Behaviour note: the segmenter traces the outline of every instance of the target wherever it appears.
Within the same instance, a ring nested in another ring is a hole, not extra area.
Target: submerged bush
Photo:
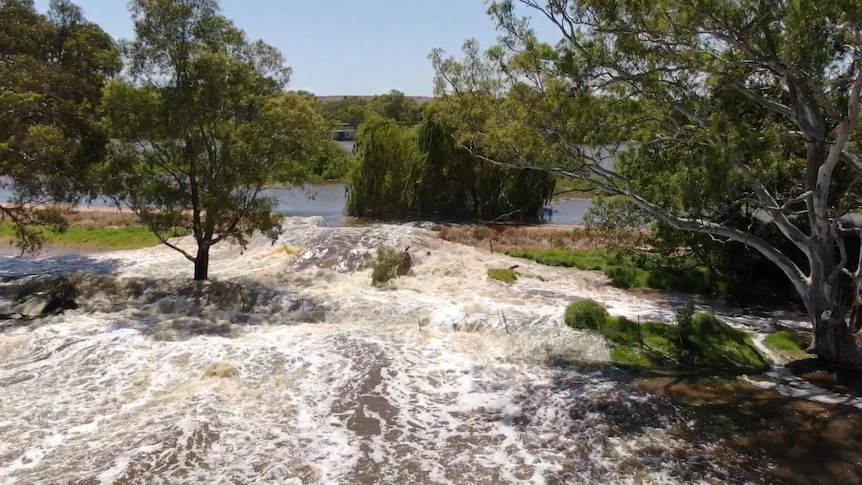
[[[409,271],[412,260],[406,250],[400,253],[396,252],[392,247],[380,246],[377,250],[376,258],[373,266],[372,277],[372,285],[379,286],[397,277],[406,275]]]
[[[487,273],[490,278],[507,283],[513,283],[517,280],[517,276],[516,272],[512,269],[497,269],[491,268],[493,269],[489,269]]]
[[[606,309],[599,303],[591,299],[587,299],[573,303],[566,309],[565,316],[565,323],[569,326],[576,329],[583,329],[598,330],[606,326],[610,318]]]

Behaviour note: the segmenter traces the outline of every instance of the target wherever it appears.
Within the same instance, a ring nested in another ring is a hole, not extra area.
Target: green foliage
[[[348,182],[347,214],[357,216],[405,216],[409,210],[411,198],[409,176],[421,159],[414,133],[399,126],[395,121],[372,114],[359,130],[355,150],[356,162],[349,173]]]
[[[377,250],[375,261],[373,265],[372,276],[372,285],[377,286],[381,286],[386,283],[399,276],[404,276],[407,272],[409,268],[405,267],[405,262],[401,255],[392,248],[384,246],[380,246]]]
[[[111,134],[115,139],[107,162],[101,170],[102,190],[129,206],[156,236],[195,264],[195,279],[207,279],[210,246],[227,239],[243,247],[256,230],[275,238],[280,229],[279,218],[271,213],[274,201],[261,194],[267,183],[300,184],[312,178],[310,163],[297,162],[314,158],[331,136],[326,123],[315,109],[313,101],[302,94],[282,92],[290,73],[280,52],[262,41],[250,42],[244,32],[220,14],[218,0],[135,0],[130,4],[137,37],[125,45],[129,78],[113,81],[105,90],[104,108]],[[189,231],[197,241],[198,251],[195,256],[167,242],[165,235],[176,228]]]
[[[0,138],[0,188],[12,191],[11,200],[0,206],[3,217],[16,224],[16,244],[23,249],[36,250],[41,244],[43,231],[32,226],[61,229],[64,221],[49,211],[32,211],[36,205],[51,203],[76,203],[81,196],[89,192],[88,179],[89,169],[103,158],[108,138],[98,122],[100,114],[98,110],[104,83],[120,69],[118,50],[110,36],[84,18],[80,9],[68,0],[51,0],[48,15],[39,14],[30,0],[2,0],[0,4]]]
[[[695,238],[666,233],[667,256],[677,257],[688,251],[713,273],[730,273],[721,286],[747,293],[768,294],[772,288],[793,289],[819,331],[823,315],[826,320],[823,345],[816,345],[822,358],[856,366],[862,359],[862,352],[844,329],[848,319],[853,327],[862,326],[862,299],[848,300],[857,282],[847,277],[848,262],[843,217],[862,211],[858,187],[862,170],[858,108],[862,84],[862,19],[858,2],[793,0],[781,2],[675,0],[639,1],[595,0],[503,0],[489,2],[488,12],[501,34],[499,44],[483,52],[473,40],[465,43],[461,59],[448,58],[439,49],[431,55],[437,75],[436,95],[458,110],[466,125],[461,136],[476,142],[483,151],[595,186],[601,192],[627,199],[630,208],[660,230],[666,228],[701,234]],[[777,269],[757,278],[757,285],[735,284],[771,264]],[[543,22],[553,32],[544,40],[534,22]],[[714,262],[707,252],[724,244],[728,247]],[[622,284],[638,279],[632,271],[617,274]]]
[[[660,281],[668,277],[684,277],[690,280],[682,286],[702,288],[702,283],[710,283],[711,291],[757,301],[769,299],[783,301],[797,296],[793,287],[779,268],[766,258],[742,244],[729,243],[701,234],[677,230],[662,222],[651,224],[641,211],[620,197],[598,197],[593,199],[593,203],[585,219],[586,225],[599,233],[610,247],[618,251],[631,252],[643,247],[649,247],[652,254],[649,259],[659,262],[675,262],[677,266],[685,266],[693,271],[668,275],[654,274],[655,282],[651,287],[673,287],[672,283]],[[802,267],[806,265],[804,254],[773,225],[752,216],[733,209],[718,220],[729,226],[749,231],[773,245]]]
[[[705,294],[720,293],[723,287],[712,278],[711,274],[706,268],[694,266],[683,260],[674,261],[678,266],[663,266],[654,261],[661,258],[639,256],[622,255],[604,250],[570,250],[556,248],[552,249],[535,249],[507,251],[506,255],[532,260],[541,264],[552,266],[572,267],[583,270],[603,271],[611,281],[612,286],[625,289],[638,288],[647,288]]]
[[[602,305],[595,301],[590,299],[586,299],[573,303],[567,307],[564,318],[566,324],[572,328],[581,329],[599,330],[606,327],[610,319],[608,312]]]
[[[769,335],[764,339],[764,343],[771,349],[782,351],[804,351],[810,343],[810,341],[791,331],[779,331]]]
[[[647,367],[652,366],[682,365],[715,369],[736,368],[764,369],[770,366],[756,349],[749,335],[731,327],[708,314],[698,314],[690,317],[685,337],[681,337],[681,326],[650,322],[639,324],[623,317],[610,317],[601,305],[591,300],[584,300],[570,305],[566,310],[565,323],[573,329],[595,331],[609,340],[612,345],[611,360],[619,365]]]
[[[444,113],[429,108],[424,119],[414,131],[400,127],[395,121],[371,115],[359,131],[356,148],[357,161],[348,181],[348,214],[356,216],[391,217],[418,216],[435,219],[453,219],[488,220],[504,218],[535,218],[544,202],[550,199],[554,185],[553,178],[545,174],[527,170],[514,170],[483,162],[468,150],[460,145],[454,136],[456,129]]]
[[[314,179],[322,181],[341,181],[345,179],[349,171],[352,158],[350,154],[346,151],[334,140],[329,140],[321,143],[320,151],[312,159],[312,171]]]
[[[794,332],[785,330],[772,333],[763,339],[763,343],[770,349],[790,360],[795,360],[809,358],[810,354],[807,352],[812,340],[803,337]]]
[[[568,250],[554,248],[556,249],[536,249],[509,251],[506,254],[513,257],[529,259],[542,264],[550,266],[571,267],[583,270],[602,270],[606,267],[611,255],[605,251],[601,250]]]
[[[517,273],[512,269],[505,268],[501,269],[493,268],[487,271],[488,276],[492,279],[500,281],[506,283],[511,284],[518,280]]]

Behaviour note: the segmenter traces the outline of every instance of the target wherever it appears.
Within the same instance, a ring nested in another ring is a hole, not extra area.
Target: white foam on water
[[[783,395],[794,398],[808,400],[825,404],[835,404],[849,406],[862,410],[862,398],[829,390],[815,385],[808,381],[794,375],[791,370],[784,367],[776,367],[762,375],[767,379],[756,379],[745,376],[747,381],[759,388],[774,390]]]
[[[597,298],[618,314],[667,313],[673,309],[609,288],[600,275],[518,261],[521,278],[512,286],[487,279],[487,269],[517,264],[510,258],[440,241],[430,230],[410,225],[377,225],[341,228],[322,227],[320,218],[289,218],[276,245],[256,237],[245,252],[221,244],[213,250],[211,275],[217,282],[199,287],[186,283],[193,269],[185,259],[164,247],[92,256],[94,270],[115,275],[91,281],[81,308],[34,324],[0,329],[0,483],[48,484],[57,481],[107,483],[231,483],[412,484],[705,483],[722,474],[707,468],[695,473],[673,450],[707,457],[708,453],[674,437],[672,429],[685,423],[673,408],[635,390],[606,372],[553,367],[555,361],[603,362],[609,350],[599,337],[569,329],[561,322],[565,305],[578,298]],[[383,288],[372,288],[367,263],[379,244],[412,248],[414,273]],[[243,288],[253,293],[253,303],[234,295]]]

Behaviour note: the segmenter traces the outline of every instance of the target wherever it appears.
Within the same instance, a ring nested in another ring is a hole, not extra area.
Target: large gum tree
[[[847,217],[860,209],[859,103],[862,90],[862,3],[852,0],[653,0],[512,0],[490,3],[488,11],[501,33],[500,44],[484,53],[468,41],[462,59],[448,58],[438,50],[431,56],[437,72],[438,94],[462,108],[469,141],[505,147],[520,157],[515,166],[530,166],[590,184],[606,194],[625,198],[633,208],[670,227],[748,246],[781,268],[802,300],[814,329],[813,352],[827,362],[862,365],[859,334],[862,322],[862,255],[849,254],[847,240],[860,232]],[[755,231],[724,223],[724,215],[741,207],[775,227],[791,244],[791,251],[779,249]],[[471,125],[472,113],[487,110],[496,112],[491,121]],[[609,154],[619,156],[616,171],[598,162]],[[547,38],[540,39],[534,27],[540,23]]]
[[[136,37],[124,44],[126,69],[124,77],[109,84],[105,91],[104,108],[113,139],[107,163],[100,170],[106,191],[135,213],[162,241],[194,264],[194,280],[207,280],[209,272],[210,248],[224,240],[244,246],[256,230],[275,237],[279,231],[279,218],[272,212],[275,201],[264,192],[269,184],[301,184],[311,176],[311,160],[330,136],[328,127],[308,97],[284,91],[290,72],[278,50],[260,41],[248,41],[246,34],[221,14],[217,0],[136,0],[130,3]],[[196,251],[189,251],[171,241],[172,234],[191,233],[197,245]]]

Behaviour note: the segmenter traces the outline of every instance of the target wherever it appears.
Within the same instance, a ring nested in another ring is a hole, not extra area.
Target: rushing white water
[[[6,276],[85,269],[105,276],[78,276],[83,291],[80,310],[0,328],[0,484],[263,483],[423,484],[702,483],[736,480],[709,456],[713,450],[681,441],[675,431],[686,426],[685,417],[668,403],[636,391],[611,371],[555,366],[558,361],[602,362],[609,351],[599,338],[564,327],[561,316],[567,303],[579,298],[594,298],[607,304],[613,313],[649,318],[673,314],[672,306],[645,300],[608,287],[596,274],[519,262],[521,279],[511,286],[487,279],[487,268],[515,265],[515,260],[438,240],[430,230],[412,226],[323,227],[321,218],[290,218],[277,245],[258,238],[241,255],[236,248],[216,247],[212,256],[212,284],[191,283],[192,265],[166,247],[95,255],[84,258],[19,262],[6,266]],[[383,289],[372,288],[366,264],[379,244],[412,248],[414,272]],[[769,319],[725,312],[725,317],[740,324],[766,325]]]

